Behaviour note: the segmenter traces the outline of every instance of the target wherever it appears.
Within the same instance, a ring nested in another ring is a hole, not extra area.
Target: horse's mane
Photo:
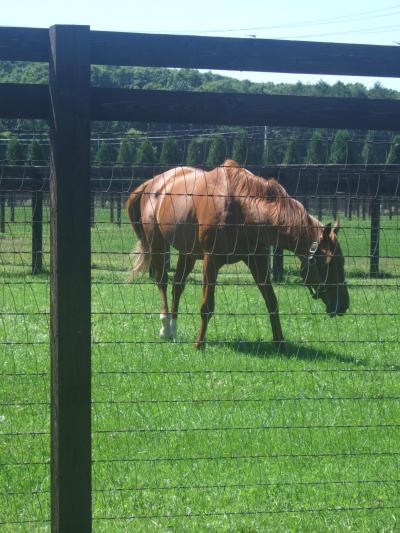
[[[282,185],[275,178],[265,179],[257,176],[240,166],[236,161],[230,160],[226,160],[223,165],[227,173],[229,185],[232,194],[237,197],[243,198],[247,201],[265,205],[268,209],[268,217],[273,225],[284,228],[287,235],[297,238],[301,235],[312,240],[318,240],[320,231],[323,225],[315,218],[311,216],[300,202],[290,196]]]

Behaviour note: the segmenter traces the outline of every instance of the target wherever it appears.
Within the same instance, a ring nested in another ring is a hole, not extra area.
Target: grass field
[[[93,420],[93,502],[94,532],[145,531],[242,531],[321,531],[388,532],[400,529],[400,368],[399,357],[400,327],[400,251],[399,218],[383,218],[380,244],[382,279],[368,279],[369,220],[343,220],[341,243],[345,253],[351,302],[350,312],[343,318],[328,319],[323,309],[298,282],[296,260],[285,256],[286,278],[276,289],[284,332],[288,340],[287,352],[279,352],[270,344],[271,332],[263,301],[244,266],[230,266],[221,271],[216,297],[216,314],[209,326],[207,348],[201,352],[194,351],[193,342],[198,327],[201,287],[200,264],[191,277],[182,301],[178,343],[159,342],[159,298],[157,288],[145,277],[132,284],[126,283],[133,241],[129,224],[110,225],[107,211],[97,210],[92,236]],[[49,531],[49,272],[35,277],[29,276],[30,232],[28,209],[17,209],[17,224],[8,225],[0,240],[0,531]],[[45,242],[48,250],[48,231],[45,227]]]

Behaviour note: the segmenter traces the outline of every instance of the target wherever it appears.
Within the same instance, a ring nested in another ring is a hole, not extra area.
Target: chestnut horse
[[[132,275],[147,271],[152,263],[161,298],[161,337],[176,340],[178,308],[187,277],[191,273],[197,259],[203,259],[203,292],[200,311],[201,323],[196,342],[198,349],[203,345],[208,323],[214,311],[214,296],[218,272],[223,265],[242,261],[246,263],[265,301],[270,318],[274,343],[282,343],[284,339],[280,323],[277,300],[271,282],[266,250],[271,245],[292,251],[300,260],[302,278],[314,298],[319,298],[324,302],[328,316],[343,315],[349,307],[349,296],[345,281],[344,260],[337,238],[339,224],[325,226],[309,214],[301,203],[289,196],[284,188],[274,179],[259,178],[230,159],[222,165],[208,172],[203,170],[185,167],[174,168],[143,183],[132,192],[126,205],[131,223],[137,236],[136,261]],[[167,298],[168,275],[166,265],[167,253],[171,245],[180,252],[173,280],[171,313],[169,313]]]

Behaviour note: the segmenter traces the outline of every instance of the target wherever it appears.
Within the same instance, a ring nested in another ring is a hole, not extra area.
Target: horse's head
[[[336,222],[332,230],[331,224],[325,225],[319,242],[313,242],[306,257],[302,260],[301,274],[306,285],[315,299],[322,299],[326,307],[326,311],[330,317],[344,315],[349,307],[349,294],[345,280],[344,263],[344,258],[337,237],[340,223]]]

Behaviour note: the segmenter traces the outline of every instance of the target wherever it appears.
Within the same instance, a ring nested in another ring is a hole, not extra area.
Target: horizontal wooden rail
[[[262,125],[366,129],[400,131],[400,100],[267,95],[257,95],[229,93],[213,93],[170,91],[152,91],[121,89],[91,88],[92,106],[91,111],[91,120],[118,120],[142,122],[243,125]],[[49,118],[50,105],[48,87],[43,85],[0,84],[0,116],[7,118]]]
[[[90,31],[91,64],[160,67],[192,68],[270,72],[366,76],[389,77],[400,77],[400,48],[396,46],[388,46],[263,39],[253,39],[149,34],[97,31]],[[0,60],[29,61],[49,61],[49,34],[47,29],[0,27]]]
[[[49,89],[47,85],[33,84],[21,84],[7,83],[5,84],[0,84],[0,117],[9,119],[14,118],[37,119],[48,119],[50,115],[50,108]]]
[[[92,88],[92,120],[119,120],[151,122],[240,125],[264,125],[310,127],[368,129],[375,130],[400,130],[400,100],[294,96],[246,94],[159,91]]]
[[[400,48],[396,46],[365,45],[282,40],[164,35],[107,32],[93,31],[91,35],[91,59],[93,64],[125,65],[163,67],[213,69],[269,72],[348,75],[363,76],[400,77]]]
[[[50,47],[49,30],[45,28],[4,27],[0,27],[0,60],[18,61],[49,62]]]

